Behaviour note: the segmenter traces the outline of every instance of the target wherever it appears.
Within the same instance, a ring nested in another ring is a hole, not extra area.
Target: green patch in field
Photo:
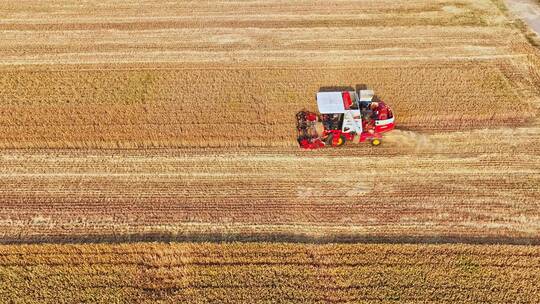
[[[477,261],[475,261],[472,257],[466,256],[459,256],[457,259],[457,268],[463,273],[469,274],[478,273],[480,267]]]
[[[126,74],[125,85],[119,89],[118,95],[124,97],[124,102],[129,104],[136,103],[143,103],[152,102],[156,94],[156,87],[155,76],[151,72],[143,71],[139,71],[141,72],[130,74]]]

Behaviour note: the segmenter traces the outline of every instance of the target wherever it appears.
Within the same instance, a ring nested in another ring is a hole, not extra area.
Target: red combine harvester
[[[322,92],[317,93],[317,103],[320,114],[303,110],[296,115],[297,120],[298,142],[303,149],[315,149],[327,146],[339,147],[349,142],[356,143],[370,141],[375,147],[381,143],[382,133],[387,132],[394,129],[394,117],[391,109],[382,101],[374,101],[374,92],[370,90],[360,90],[358,94],[354,91]]]

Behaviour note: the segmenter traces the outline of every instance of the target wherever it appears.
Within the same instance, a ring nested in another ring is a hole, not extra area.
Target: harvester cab
[[[307,111],[298,112],[297,117],[298,141],[301,147],[307,149],[313,149],[328,146],[341,146],[349,142],[356,143],[370,141],[375,147],[381,143],[382,133],[390,131],[394,128],[394,117],[390,108],[382,101],[374,101],[375,96],[373,90],[360,90],[359,92],[351,91],[318,92],[316,98],[319,114]]]

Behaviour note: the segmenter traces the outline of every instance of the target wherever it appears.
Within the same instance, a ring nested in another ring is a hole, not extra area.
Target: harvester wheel
[[[346,139],[345,136],[341,135],[337,141],[336,145],[337,147],[342,146],[346,143]]]
[[[324,138],[323,137],[323,141],[325,142],[325,145],[331,146],[333,142],[333,134],[330,134]]]
[[[381,144],[381,140],[378,138],[373,138],[371,141],[371,143],[373,146],[377,146]]]

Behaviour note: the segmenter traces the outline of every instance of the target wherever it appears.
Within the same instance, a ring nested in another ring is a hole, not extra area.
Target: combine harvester
[[[320,115],[313,112],[303,111],[296,114],[297,121],[298,141],[301,147],[305,149],[315,149],[327,146],[339,147],[349,142],[357,143],[369,141],[374,147],[381,143],[383,133],[394,129],[394,117],[391,109],[383,101],[374,101],[374,92],[370,90],[360,90],[358,95],[355,91],[317,92],[317,103]]]

